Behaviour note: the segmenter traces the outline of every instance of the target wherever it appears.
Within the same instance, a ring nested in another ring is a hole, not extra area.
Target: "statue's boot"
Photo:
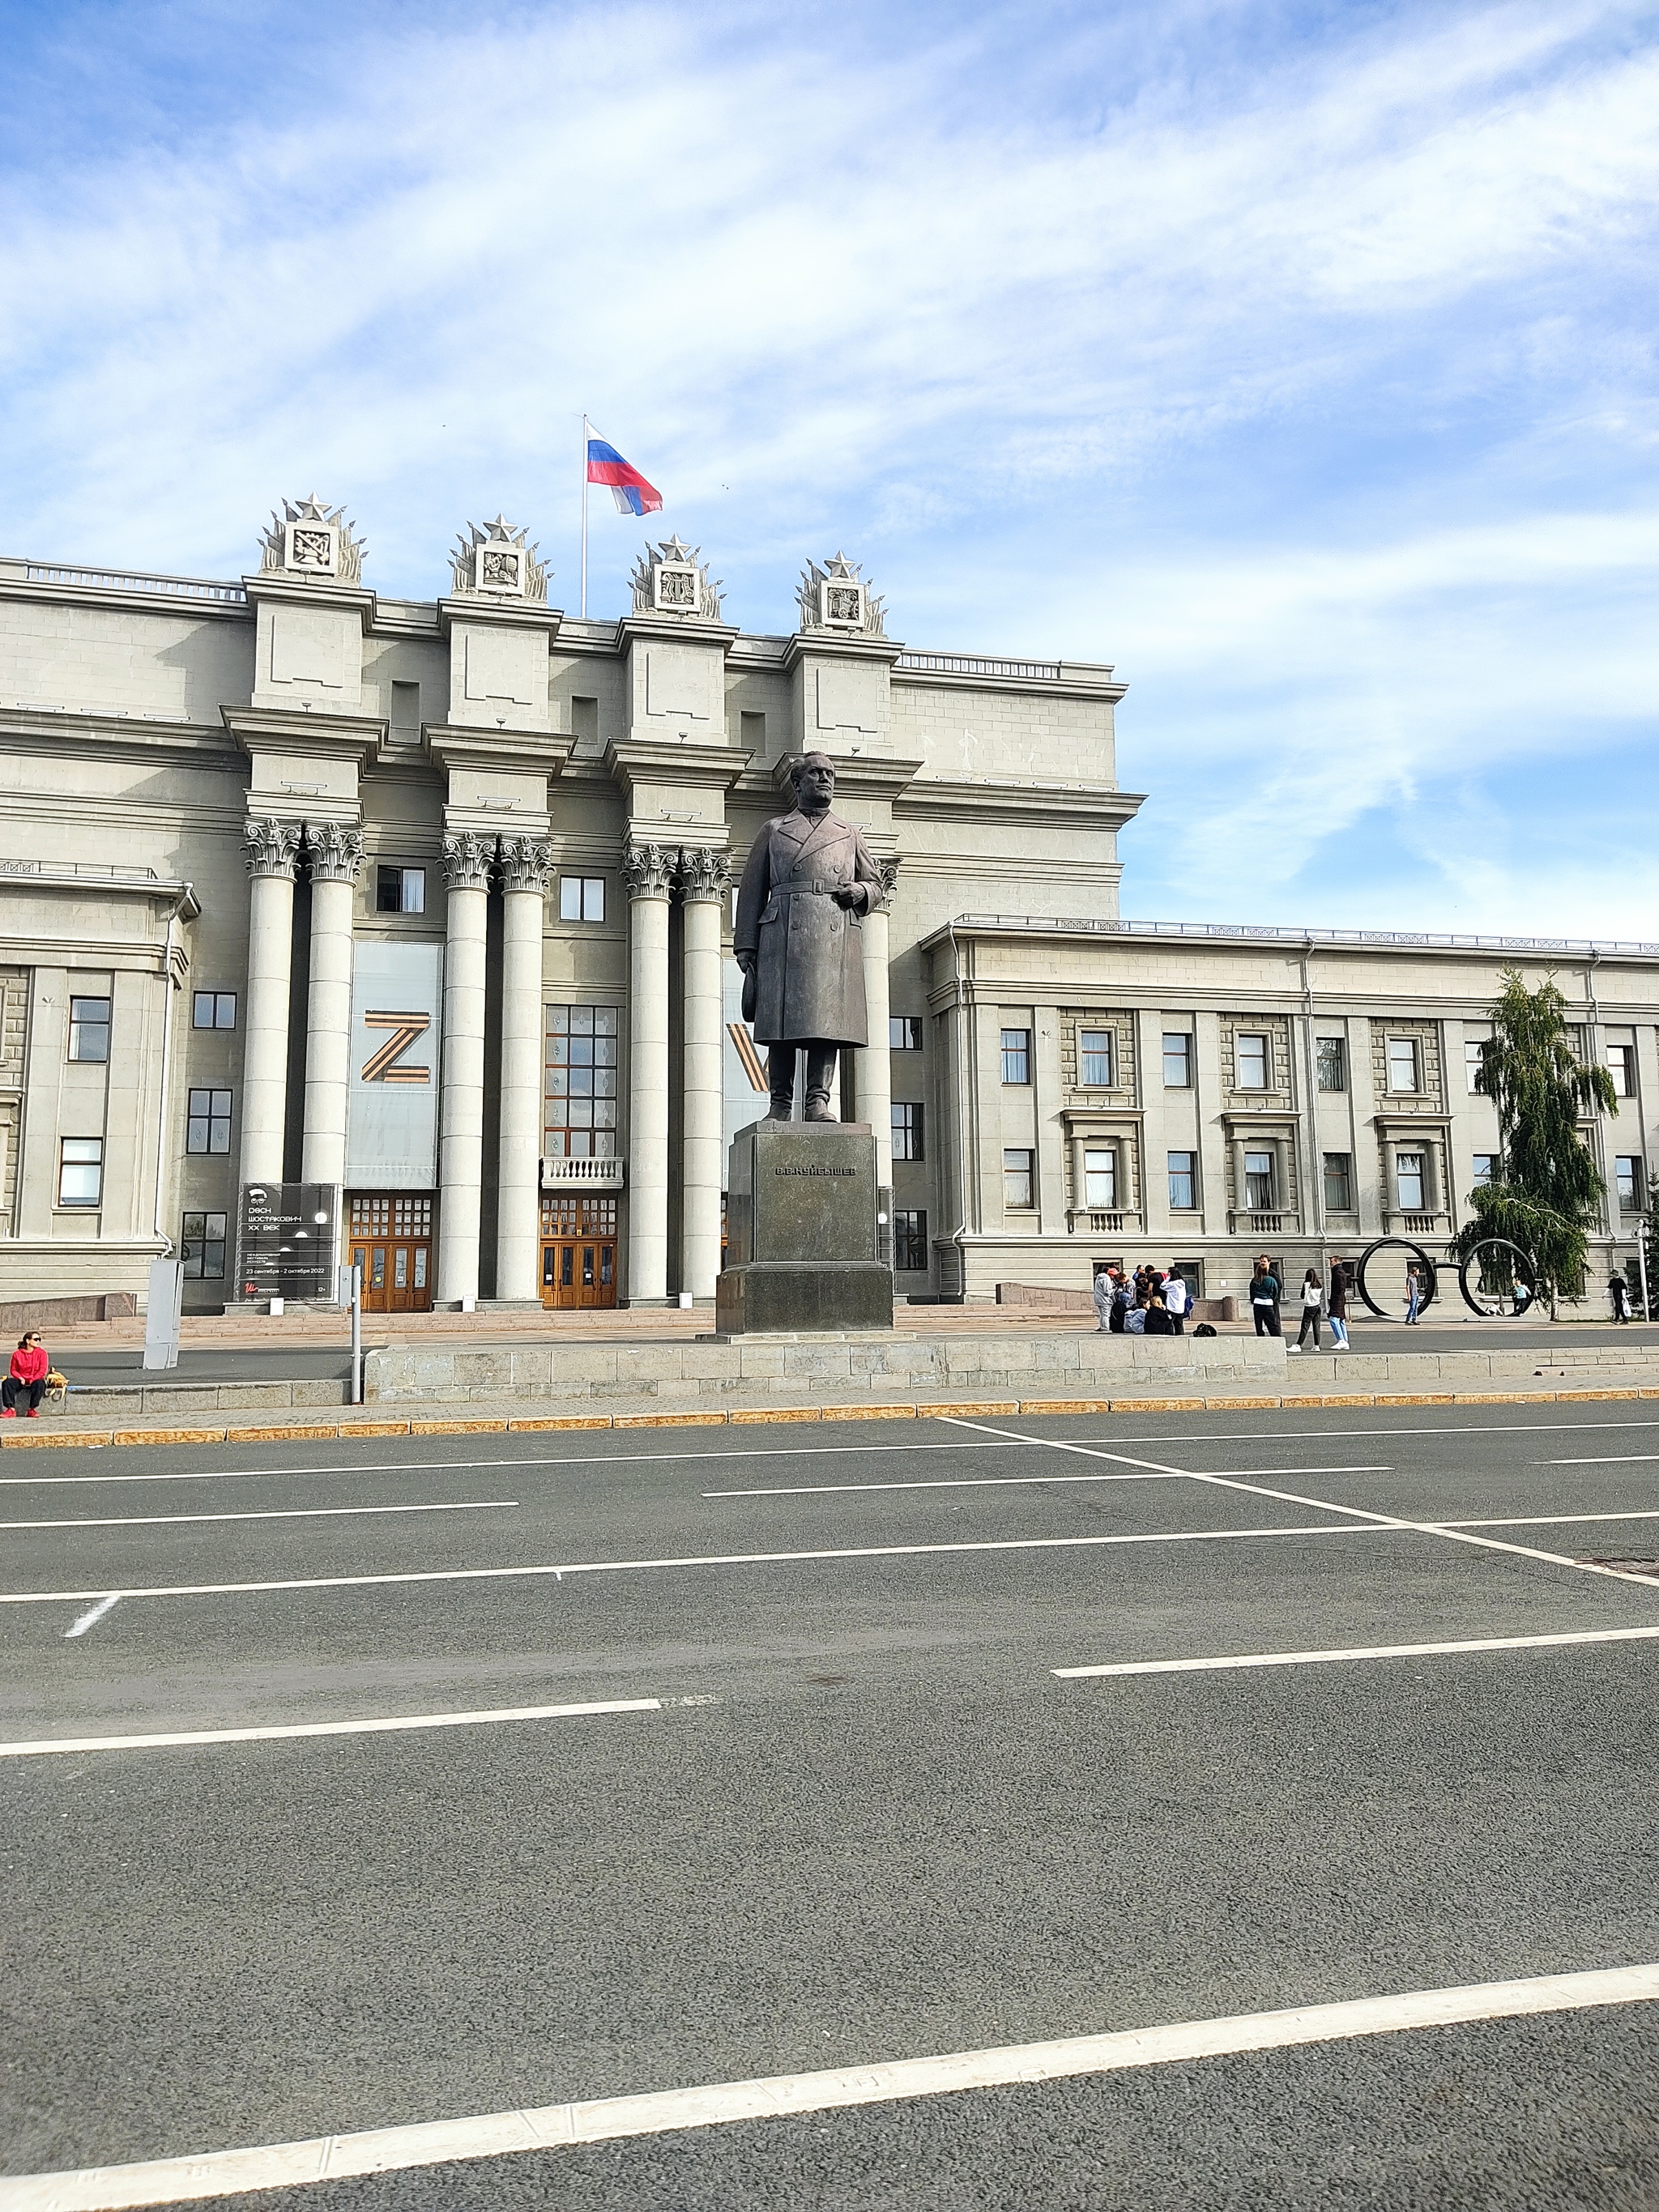
[[[839,1051],[838,1046],[815,1042],[806,1047],[806,1083],[803,1118],[807,1121],[823,1122],[834,1120],[829,1108],[830,1091],[836,1071]]]
[[[795,1077],[795,1047],[792,1044],[776,1044],[769,1050],[768,1072],[770,1103],[767,1121],[787,1122],[792,1120]]]

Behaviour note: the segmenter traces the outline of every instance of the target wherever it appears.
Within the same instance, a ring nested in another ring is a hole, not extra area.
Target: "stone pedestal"
[[[721,1334],[891,1329],[893,1295],[892,1272],[877,1260],[877,1158],[874,1136],[869,1124],[781,1123],[765,1121],[740,1130],[732,1145],[728,1193],[726,1266],[716,1280],[716,1329]]]

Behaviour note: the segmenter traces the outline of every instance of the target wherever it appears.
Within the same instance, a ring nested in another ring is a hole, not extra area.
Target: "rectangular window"
[[[186,1152],[192,1154],[228,1154],[229,1151],[233,1093],[228,1089],[191,1088],[187,1092]]]
[[[1185,1088],[1192,1086],[1192,1041],[1190,1034],[1186,1032],[1167,1032],[1163,1034],[1162,1045],[1164,1068],[1164,1081],[1165,1087]]]
[[[1267,1035],[1243,1033],[1236,1037],[1237,1088],[1264,1090],[1268,1087],[1268,1039]]]
[[[1347,1212],[1352,1210],[1352,1157],[1346,1153],[1326,1152],[1323,1157],[1324,1203],[1328,1212]]]
[[[1613,1078],[1614,1095],[1621,1099],[1636,1096],[1636,1054],[1634,1045],[1615,1043],[1607,1048],[1607,1065]]]
[[[1483,1044],[1480,1040],[1465,1040],[1465,1048],[1467,1090],[1469,1095],[1480,1095],[1484,1093],[1484,1085],[1482,1078],[1483,1060]]]
[[[1090,1209],[1115,1209],[1117,1206],[1117,1151],[1115,1146],[1086,1148],[1084,1154],[1085,1183],[1085,1204]]]
[[[1275,1210],[1273,1156],[1269,1151],[1246,1151],[1244,1157],[1247,1209],[1252,1212],[1268,1212]]]
[[[544,1138],[544,1158],[614,1157],[617,1152],[618,1011],[614,1006],[554,1005],[546,1007],[546,1053]]]
[[[183,1217],[179,1250],[183,1274],[186,1279],[221,1279],[224,1275],[228,1216],[223,1212],[185,1212]]]
[[[1030,1083],[1030,1032],[1025,1029],[1004,1029],[1000,1031],[1001,1048],[1002,1082],[1006,1085],[1026,1085]]]
[[[920,1052],[922,1048],[922,1021],[921,1018],[892,1015],[890,1018],[890,1050],[896,1052]]]
[[[1034,1154],[1030,1149],[1010,1148],[1003,1151],[1005,1207],[1012,1210],[1032,1209],[1035,1205],[1034,1183]]]
[[[192,1028],[198,1030],[234,1030],[236,1024],[237,995],[234,992],[195,991],[192,999]]]
[[[425,869],[421,867],[408,867],[382,864],[376,868],[376,911],[382,914],[422,914],[424,910]]]
[[[1644,1163],[1640,1156],[1619,1156],[1615,1162],[1615,1182],[1619,1206],[1621,1212],[1638,1212],[1645,1209]]]
[[[560,917],[564,921],[604,922],[605,906],[604,878],[561,875],[560,880]]]
[[[1418,1152],[1401,1152],[1396,1155],[1395,1167],[1398,1206],[1403,1212],[1421,1212],[1425,1206],[1424,1154]]]
[[[1171,1210],[1191,1210],[1196,1206],[1195,1154],[1190,1151],[1170,1151],[1167,1154],[1170,1206]]]
[[[1342,1092],[1347,1089],[1346,1039],[1340,1036],[1328,1036],[1316,1038],[1316,1086],[1321,1091]]]
[[[894,1265],[896,1272],[925,1273],[928,1267],[927,1213],[921,1210],[900,1210],[894,1212]]]
[[[109,1057],[111,1017],[111,1000],[106,997],[70,996],[69,1058],[71,1061],[107,1062]]]
[[[1078,1041],[1080,1085],[1084,1087],[1111,1087],[1114,1083],[1114,1037],[1111,1031],[1104,1029],[1083,1029],[1079,1031]]]
[[[58,1205],[61,1206],[96,1207],[100,1204],[103,1157],[102,1139],[64,1138],[61,1141]]]
[[[1386,1054],[1389,1090],[1390,1093],[1415,1093],[1419,1090],[1418,1044],[1415,1039],[1406,1037],[1392,1037],[1387,1040]]]
[[[891,1104],[892,1155],[895,1160],[919,1161],[924,1158],[924,1109],[920,1102],[896,1102]]]
[[[1488,1188],[1497,1180],[1498,1166],[1498,1155],[1481,1152],[1473,1155],[1473,1187],[1476,1188]]]

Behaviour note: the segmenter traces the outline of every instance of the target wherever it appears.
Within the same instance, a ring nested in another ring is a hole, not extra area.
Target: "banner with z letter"
[[[436,944],[360,941],[354,946],[354,978],[346,1171],[348,1186],[356,1189],[424,1190],[436,1187],[443,947]]]

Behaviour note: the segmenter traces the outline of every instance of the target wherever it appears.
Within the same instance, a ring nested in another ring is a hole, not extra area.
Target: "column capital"
[[[720,848],[700,846],[685,846],[681,848],[678,858],[678,879],[682,896],[686,902],[722,900],[730,888],[731,879],[727,854]]]
[[[445,835],[442,842],[442,861],[446,886],[448,890],[488,889],[489,870],[495,854],[495,837],[466,831]]]
[[[246,862],[250,877],[294,878],[301,839],[301,823],[255,815],[246,822],[243,833]]]
[[[306,823],[306,845],[312,881],[356,884],[361,870],[363,856],[363,839],[360,830],[335,821]]]
[[[503,876],[503,889],[508,893],[533,893],[542,896],[546,892],[551,860],[547,844],[538,839],[528,837],[502,837],[500,841],[500,860]]]
[[[630,834],[624,845],[620,867],[629,899],[668,899],[679,848],[641,841]]]
[[[881,884],[879,894],[872,899],[871,911],[889,911],[896,890],[901,863],[899,858],[894,855],[876,855],[874,862]]]

